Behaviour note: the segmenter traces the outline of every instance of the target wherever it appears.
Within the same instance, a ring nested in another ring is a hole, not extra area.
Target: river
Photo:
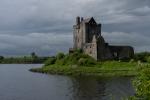
[[[134,90],[132,86],[131,81],[132,78],[128,77],[124,77],[106,78],[86,77],[71,77],[55,75],[49,75],[45,74],[35,73],[28,71],[29,69],[34,67],[34,68],[42,66],[41,64],[0,64],[0,100],[120,100],[125,97],[134,95]]]

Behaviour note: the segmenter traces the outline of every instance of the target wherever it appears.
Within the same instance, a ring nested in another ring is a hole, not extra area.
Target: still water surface
[[[72,77],[53,75],[49,75],[37,73],[33,73],[29,71],[28,70],[33,67],[38,67],[43,66],[40,64],[1,64],[0,67],[0,100],[121,100],[121,98],[133,95],[134,93],[133,86],[132,88],[131,82],[131,78],[126,78],[128,77],[122,78],[104,78],[84,77]]]

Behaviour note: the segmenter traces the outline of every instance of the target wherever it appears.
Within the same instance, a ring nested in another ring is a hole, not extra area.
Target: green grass
[[[136,69],[138,68],[137,63],[132,61],[133,62],[129,62],[113,61],[103,61],[97,62],[96,60],[89,56],[85,54],[78,50],[71,54],[66,54],[66,55],[62,53],[58,53],[55,58],[50,58],[46,61],[44,66],[40,68],[32,69],[31,70],[31,71],[36,72],[46,73],[53,74],[70,75],[88,75],[105,76],[133,76],[137,74],[137,73]]]
[[[137,63],[135,62],[130,62],[132,63],[128,62],[124,62],[114,61],[105,61],[107,62],[102,62],[101,67],[101,69],[108,70],[135,70],[137,67]]]
[[[133,80],[133,84],[135,88],[136,92],[135,96],[129,98],[128,100],[150,100],[150,64],[144,64],[142,67],[137,70],[139,72],[135,79]]]
[[[55,65],[44,66],[40,68],[31,69],[31,71],[36,72],[47,73],[52,74],[69,75],[86,75],[103,76],[133,76],[137,75],[136,68],[137,70],[137,64],[135,63],[122,62],[114,61],[108,61],[110,62],[105,62],[97,63],[97,66],[95,65],[91,67],[84,66],[72,65],[61,65],[53,64]]]

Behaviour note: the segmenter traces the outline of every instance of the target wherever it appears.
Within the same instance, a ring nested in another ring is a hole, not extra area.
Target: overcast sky
[[[72,27],[75,22],[76,16],[82,16],[86,18],[93,16],[98,23],[99,21],[102,25],[102,34],[107,42],[111,44],[118,45],[130,45],[135,48],[136,52],[143,51],[150,51],[150,0],[0,0],[0,55],[7,56],[11,56],[16,55],[18,56],[23,55],[27,55],[34,51],[39,55],[53,55],[57,52],[63,51],[67,52],[70,46],[71,48],[73,44],[72,41]]]

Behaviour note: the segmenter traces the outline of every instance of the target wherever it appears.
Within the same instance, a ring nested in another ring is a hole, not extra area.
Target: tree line
[[[14,63],[19,64],[31,64],[36,63],[34,64],[43,63],[49,58],[51,57],[40,57],[34,52],[33,52],[28,56],[14,57],[8,57],[0,56],[0,63],[3,64],[10,64]]]

